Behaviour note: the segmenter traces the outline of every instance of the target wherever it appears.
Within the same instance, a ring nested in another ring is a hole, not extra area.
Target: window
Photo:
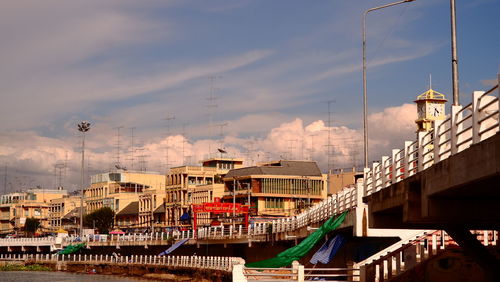
[[[268,209],[283,209],[284,207],[284,203],[282,198],[266,198],[265,201],[265,208]]]

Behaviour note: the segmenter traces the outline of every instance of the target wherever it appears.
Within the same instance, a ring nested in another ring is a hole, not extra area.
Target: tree
[[[91,213],[86,215],[84,218],[84,225],[88,228],[97,228],[100,234],[105,234],[109,233],[109,230],[112,229],[114,220],[115,212],[111,208],[107,207],[102,208],[98,209]]]
[[[39,219],[33,218],[27,218],[24,227],[24,231],[26,232],[28,236],[33,236],[36,232],[40,226],[40,222]]]

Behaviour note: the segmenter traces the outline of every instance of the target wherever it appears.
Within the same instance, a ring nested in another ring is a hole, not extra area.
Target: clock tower
[[[425,92],[418,96],[416,100],[414,101],[417,105],[417,109],[418,117],[416,121],[417,127],[417,132],[424,131],[429,131],[433,129],[435,120],[445,120],[445,104],[447,101],[444,95],[436,91],[429,87],[429,90]]]

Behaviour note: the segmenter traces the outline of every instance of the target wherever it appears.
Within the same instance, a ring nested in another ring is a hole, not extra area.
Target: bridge
[[[190,239],[187,244],[223,244],[281,241],[296,241],[307,236],[330,217],[347,212],[346,219],[339,229],[351,229],[354,237],[398,235],[402,240],[364,261],[357,264],[354,269],[360,273],[357,277],[363,281],[382,281],[409,269],[439,250],[444,250],[451,242],[456,243],[473,255],[476,261],[485,269],[490,271],[498,269],[498,262],[483,246],[497,244],[498,233],[494,231],[468,231],[475,229],[498,230],[500,217],[498,185],[500,178],[500,106],[500,90],[498,85],[487,91],[476,91],[472,93],[472,102],[464,106],[452,106],[450,113],[444,121],[436,121],[433,131],[418,134],[415,141],[405,141],[402,149],[396,149],[364,171],[364,180],[348,187],[318,204],[295,216],[252,225],[248,228],[228,226],[198,228],[196,240],[193,232],[113,235],[109,237],[67,237],[57,246],[56,238],[36,242],[19,239],[0,239],[0,248],[7,247],[9,251],[21,248],[48,246],[62,247],[77,241],[85,241],[89,246],[166,245],[170,240]],[[291,276],[299,279],[302,269],[298,265]],[[241,273],[252,273],[240,265],[234,267]]]

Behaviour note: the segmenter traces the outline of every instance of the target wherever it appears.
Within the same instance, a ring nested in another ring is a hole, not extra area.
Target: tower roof
[[[440,93],[436,91],[431,88],[430,87],[427,91],[419,95],[415,101],[415,102],[423,100],[435,100],[442,101],[446,102],[447,101],[444,94]]]

